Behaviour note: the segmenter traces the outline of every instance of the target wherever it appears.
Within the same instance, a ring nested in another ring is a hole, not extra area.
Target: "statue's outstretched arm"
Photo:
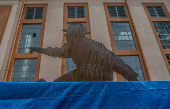
[[[67,43],[60,48],[56,47],[54,48],[50,47],[44,48],[34,47],[30,47],[30,49],[31,49],[29,53],[33,53],[33,51],[40,53],[42,53],[49,56],[55,57],[59,57],[66,58],[70,56],[68,44],[67,46]]]

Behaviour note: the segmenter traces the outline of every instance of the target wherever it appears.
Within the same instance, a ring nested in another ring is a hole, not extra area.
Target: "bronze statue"
[[[54,57],[66,58],[71,57],[77,68],[76,69],[65,74],[54,80],[54,82],[61,82],[66,81],[64,82],[73,81],[113,81],[113,70],[121,75],[126,79],[130,81],[137,81],[137,78],[138,74],[134,72],[130,66],[128,65],[114,53],[106,48],[103,44],[98,42],[91,39],[86,38],[85,35],[89,32],[86,32],[86,28],[81,24],[79,24],[73,23],[68,26],[68,29],[61,30],[67,33],[63,36],[65,36],[67,41],[61,48],[56,47],[54,48],[49,47],[45,49],[44,48],[34,47],[30,48],[30,53],[34,52],[33,51],[45,54],[46,55]]]

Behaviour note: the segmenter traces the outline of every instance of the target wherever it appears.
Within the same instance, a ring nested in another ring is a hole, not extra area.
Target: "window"
[[[15,59],[13,70],[12,76],[11,78],[11,82],[32,82],[34,81],[34,77],[36,66],[36,59]]]
[[[43,15],[43,12],[44,8],[42,7],[33,8],[33,7],[30,8],[29,6],[26,10],[25,19],[42,19]]]
[[[37,80],[39,75],[39,71],[41,54],[40,53],[36,53],[30,54],[29,51],[30,50],[29,47],[42,47],[43,35],[45,24],[45,19],[47,6],[45,5],[26,5],[25,4],[23,13],[21,17],[20,24],[18,32],[20,34],[17,34],[15,39],[14,40],[13,46],[11,52],[11,57],[13,57],[9,59],[7,70],[6,77],[4,80],[7,82],[32,82]]]
[[[125,6],[108,6],[108,9],[110,17],[127,17],[126,14],[124,7]]]
[[[138,56],[119,56],[122,60],[132,68],[135,72],[139,74],[137,78],[138,78],[139,81],[144,81],[144,79],[142,69],[139,58]],[[122,81],[127,81],[122,75],[121,78],[122,76]]]
[[[150,17],[156,17],[157,18],[162,17],[166,17],[166,16],[161,6],[147,6],[148,11],[150,15]]]
[[[39,46],[39,42],[41,30],[41,24],[30,24],[32,25],[28,24],[24,24],[22,27],[22,29],[19,42],[18,46],[17,53],[29,53],[29,49],[30,51],[29,47],[37,47]]]
[[[169,65],[170,65],[170,55],[166,55]]]
[[[116,49],[117,50],[136,50],[135,44],[133,38],[131,31],[130,26],[128,22],[111,22],[112,30],[114,38]]]
[[[68,13],[67,14],[67,18],[85,18],[85,7],[83,6],[74,7],[72,6],[68,6],[67,9]]]
[[[88,5],[87,3],[75,4],[68,3],[64,4],[64,17],[63,15],[64,19],[63,24],[65,30],[69,25],[71,23],[79,23],[83,24],[86,28],[87,32],[90,32],[90,24],[89,20]],[[66,59],[62,59],[62,64],[61,75],[62,75],[71,71],[72,70],[76,69],[76,66],[73,61],[72,58],[68,58]],[[64,36],[63,37],[63,46],[64,44],[65,42],[66,44],[66,40]],[[91,35],[89,34],[86,35],[87,38],[91,38]]]
[[[143,4],[144,8],[149,20],[154,33],[156,39],[160,49],[166,65],[169,72],[170,73],[169,59],[170,51],[170,22],[169,24],[170,20],[170,17],[168,11],[167,11],[165,6],[163,5],[165,4]]]
[[[73,61],[72,58],[67,58],[66,61],[66,73],[67,73],[77,68],[76,67],[76,66]]]
[[[11,11],[12,5],[0,5],[0,43],[1,45],[2,37],[3,37],[7,22],[8,22],[8,19]]]
[[[132,22],[129,16],[131,16],[130,15],[125,4],[112,4],[104,3],[104,5],[106,16],[109,33],[111,42],[112,51],[117,55],[127,64],[137,73],[139,74],[138,79],[139,81],[148,80],[148,75],[147,75],[142,56],[138,43],[139,43],[138,41],[132,25]],[[117,80],[120,81],[127,81],[121,75],[117,74]]]
[[[168,22],[153,22],[153,24],[155,28],[157,34],[161,43],[163,49],[170,49],[170,23]]]

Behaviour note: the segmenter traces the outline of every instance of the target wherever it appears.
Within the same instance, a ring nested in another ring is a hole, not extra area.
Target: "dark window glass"
[[[119,56],[122,60],[132,68],[135,72],[139,74],[137,78],[139,82],[140,81],[144,81],[144,78],[141,66],[139,59],[139,57],[137,56]],[[123,76],[122,77],[122,81],[127,81]]]
[[[162,17],[166,17],[166,16],[161,6],[147,6],[148,11],[150,15],[150,17],[154,17],[158,18]]]
[[[36,8],[27,8],[26,10],[25,19],[42,19],[43,15],[43,12],[44,8],[42,7],[38,7]]]
[[[112,33],[113,31],[114,38],[116,49],[117,50],[136,50],[135,44],[133,38],[132,33],[130,28],[129,23],[125,23],[121,22],[120,23],[116,22],[117,23],[113,22],[111,23],[112,29]]]
[[[166,55],[169,65],[170,65],[170,55]]]
[[[85,18],[85,7],[81,6],[76,7],[68,6],[67,9],[67,17],[70,18]]]
[[[170,23],[168,22],[153,22],[154,26],[160,41],[163,48],[164,49],[170,49]]]
[[[124,6],[108,6],[108,9],[110,17],[127,17],[126,12]]]
[[[36,59],[16,59],[14,63],[13,71],[12,73],[11,82],[33,82],[34,80],[35,71],[36,65]]]
[[[34,24],[32,25],[23,25],[21,33],[18,47],[17,52],[20,53],[28,53],[30,49],[27,48],[30,47],[38,47],[39,45],[39,41],[41,29],[41,24]]]
[[[73,61],[72,58],[67,58],[66,61],[66,73],[67,73],[77,68],[76,67],[76,66]]]

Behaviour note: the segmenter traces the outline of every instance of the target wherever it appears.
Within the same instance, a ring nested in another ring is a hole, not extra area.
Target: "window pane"
[[[117,12],[119,17],[126,17],[126,13],[124,7],[122,6],[117,6]]]
[[[27,48],[30,47],[38,47],[39,45],[39,41],[41,29],[41,24],[35,24],[33,25],[23,25],[20,37],[20,39],[17,51],[19,53],[28,53],[30,49]]]
[[[16,59],[14,63],[13,71],[12,73],[11,82],[32,82],[34,81],[34,77],[36,65],[36,59]]]
[[[117,13],[116,8],[115,6],[108,6],[108,9],[110,17],[118,17]]]
[[[67,17],[70,18],[85,18],[85,7],[81,6],[76,7],[68,6],[67,9]]]
[[[33,19],[34,18],[34,14],[35,8],[27,8],[26,12],[25,19]]]
[[[127,17],[124,6],[108,6],[108,9],[110,17]]]
[[[77,18],[85,18],[85,12],[84,7],[77,7],[76,12],[77,10]]]
[[[77,68],[76,67],[76,66],[73,61],[72,58],[67,58],[66,61],[66,73],[67,73]]]
[[[42,19],[43,17],[43,12],[44,8],[40,7],[38,7],[37,9],[36,7],[35,16],[34,14],[34,19]]]
[[[169,65],[170,65],[170,55],[166,55]]]
[[[161,6],[147,6],[148,11],[150,15],[150,17],[156,17],[157,18],[162,17],[166,17],[166,16]]]
[[[67,7],[67,14],[68,18],[76,18],[76,14],[75,9],[77,7]]]
[[[139,82],[140,81],[144,81],[144,78],[141,66],[139,59],[139,57],[137,56],[118,56],[127,64],[138,74],[139,74],[137,78]],[[123,76],[122,77],[122,81],[127,81]]]
[[[112,31],[114,36],[115,46],[116,46],[116,50],[136,50],[135,44],[133,38],[132,33],[130,28],[129,23],[119,23],[115,22],[117,23],[112,22],[111,24],[112,28]]]
[[[160,41],[163,48],[164,49],[170,49],[170,23],[168,22],[153,22],[154,26]]]
[[[32,7],[34,8],[27,8],[26,10],[25,19],[42,19],[43,15],[43,12],[44,8],[42,7],[36,7],[38,8]]]

